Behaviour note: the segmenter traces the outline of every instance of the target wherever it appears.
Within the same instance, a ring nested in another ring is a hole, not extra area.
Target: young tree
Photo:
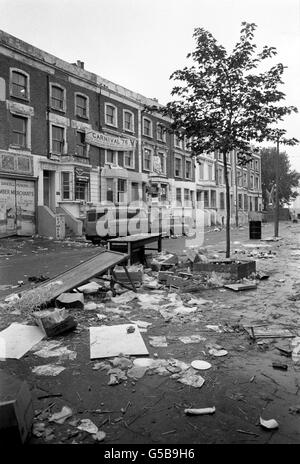
[[[262,190],[264,209],[268,209],[269,202],[274,207],[275,202],[274,198],[276,179],[276,172],[274,160],[276,156],[276,148],[272,147],[261,149],[261,162],[262,184]],[[299,187],[300,173],[291,169],[289,158],[287,152],[279,152],[279,201],[282,206],[284,203],[289,204],[292,199],[296,198],[297,193],[292,191],[292,187]]]
[[[172,118],[171,129],[178,135],[183,134],[188,138],[193,138],[190,144],[194,157],[204,152],[211,152],[220,151],[223,157],[226,192],[226,257],[230,257],[230,196],[227,155],[232,151],[236,151],[239,164],[244,164],[251,160],[253,152],[253,141],[260,142],[264,140],[276,140],[276,130],[273,125],[285,116],[298,110],[293,106],[280,106],[279,102],[286,96],[277,88],[282,82],[281,77],[284,71],[284,66],[280,63],[263,72],[257,73],[253,72],[261,62],[276,55],[276,48],[264,46],[260,52],[256,54],[256,46],[253,41],[256,24],[243,22],[239,40],[229,54],[225,48],[217,42],[210,32],[202,28],[196,28],[193,35],[196,42],[195,51],[187,55],[195,63],[190,67],[186,67],[173,73],[170,78],[183,83],[174,87],[171,94],[179,99],[170,102],[164,107],[151,107],[162,114]],[[297,143],[296,139],[291,139],[288,143]],[[281,136],[286,132],[281,129]]]

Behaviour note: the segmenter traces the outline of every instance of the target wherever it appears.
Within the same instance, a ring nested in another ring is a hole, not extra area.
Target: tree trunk
[[[230,258],[230,192],[228,176],[227,165],[227,156],[226,158],[227,153],[225,150],[223,153],[224,173],[225,182],[226,190],[226,258]]]

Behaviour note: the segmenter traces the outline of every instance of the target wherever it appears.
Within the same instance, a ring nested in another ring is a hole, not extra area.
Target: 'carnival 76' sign
[[[95,145],[100,147],[106,149],[121,151],[129,151],[134,150],[136,144],[136,140],[134,139],[116,136],[111,135],[102,133],[95,131],[88,130],[86,133],[86,142],[92,145]]]

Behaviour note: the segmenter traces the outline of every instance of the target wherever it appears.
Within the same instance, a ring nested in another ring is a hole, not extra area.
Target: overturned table
[[[129,235],[129,236],[113,238],[108,240],[108,250],[121,251],[126,253],[129,257],[128,261],[131,265],[134,260],[134,256],[138,255],[138,260],[143,263],[145,262],[145,246],[150,243],[157,242],[157,248],[151,248],[147,247],[147,250],[156,250],[160,253],[162,248],[161,244],[162,240],[162,235],[153,233],[145,233],[143,234]]]

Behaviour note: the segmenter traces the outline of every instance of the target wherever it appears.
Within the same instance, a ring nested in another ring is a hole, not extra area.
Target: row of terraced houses
[[[225,216],[225,194],[224,169],[220,153],[204,154],[194,159],[186,141],[167,131],[171,121],[158,113],[147,113],[145,107],[159,104],[156,99],[147,98],[86,70],[83,62],[69,63],[22,41],[0,30],[0,236],[12,234],[24,235],[37,233],[48,236],[64,237],[62,224],[66,224],[67,230],[76,235],[83,234],[83,223],[87,210],[104,203],[127,204],[133,201],[142,200],[149,205],[159,205],[170,209],[173,205],[199,207],[204,205],[206,225],[221,224]],[[228,156],[232,219],[238,214],[240,223],[248,220],[248,212],[261,210],[261,168],[259,155],[255,155],[253,162],[244,168],[237,166],[234,152]]]

